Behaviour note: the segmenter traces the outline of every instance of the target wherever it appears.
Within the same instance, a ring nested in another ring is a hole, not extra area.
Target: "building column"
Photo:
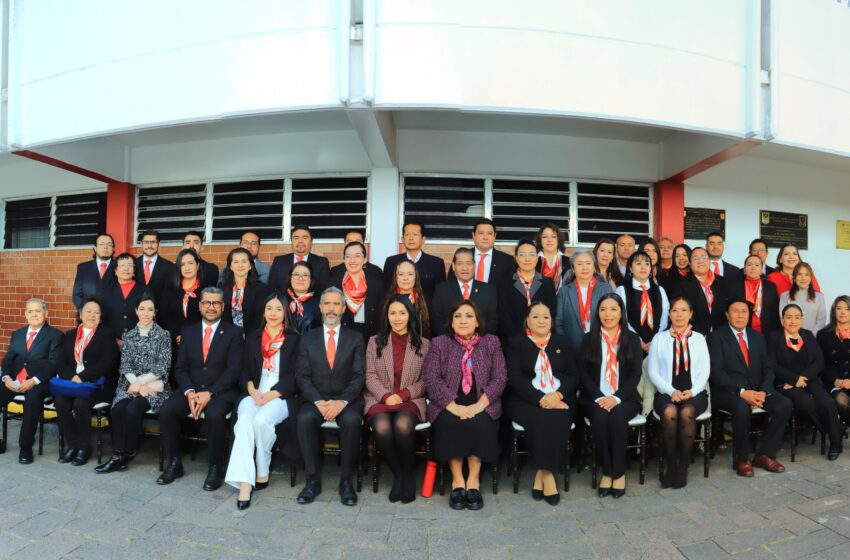
[[[400,226],[401,190],[399,173],[397,168],[373,168],[371,172],[369,225],[370,262],[381,267],[387,257],[398,253],[398,248],[400,236]]]
[[[115,250],[117,254],[130,250],[133,244],[135,209],[135,186],[129,183],[121,182],[109,182],[107,186],[106,231],[112,235],[115,241]]]
[[[684,242],[684,181],[665,180],[655,183],[653,192],[654,206],[654,238],[658,239],[663,236],[670,237],[676,243]]]

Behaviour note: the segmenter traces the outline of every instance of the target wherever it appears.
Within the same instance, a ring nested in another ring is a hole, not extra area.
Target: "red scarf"
[[[714,295],[711,287],[715,279],[714,273],[710,269],[706,274],[706,281],[704,282],[695,276],[700,284],[705,294],[707,305],[710,312],[712,309],[714,299]]]
[[[461,364],[462,372],[461,389],[466,396],[470,393],[473,383],[473,367],[471,355],[475,346],[480,342],[480,334],[474,333],[472,337],[467,341],[458,335],[455,335],[455,339],[462,347],[464,351]]]
[[[561,254],[559,251],[553,260],[553,264],[551,266],[548,260],[541,251],[539,255],[542,260],[541,272],[543,276],[550,278],[554,282],[556,293],[557,293],[561,286],[562,282],[561,268],[562,264]]]
[[[526,328],[526,335],[539,350],[539,356],[538,358],[541,365],[541,380],[539,389],[545,392],[547,388],[551,388],[554,392],[555,388],[556,390],[554,377],[552,373],[551,363],[545,350],[551,338],[551,334],[548,335],[543,343],[539,343],[534,339],[530,330]]]
[[[653,309],[650,298],[648,288],[645,288],[641,283],[640,287],[641,291],[640,314],[640,325],[648,325],[649,329],[653,329],[654,322],[653,319]],[[650,284],[648,280],[646,284]]]
[[[283,344],[285,339],[284,329],[282,327],[279,333],[272,338],[267,329],[264,327],[261,339],[261,352],[263,359],[263,370],[275,371],[273,359],[274,355],[279,351]]]
[[[196,291],[200,286],[200,280],[196,278],[195,282],[189,289],[185,289],[183,298],[182,303],[184,318],[188,318],[188,306],[189,298],[197,298]]]
[[[92,329],[87,336],[84,336],[83,325],[78,325],[74,349],[74,357],[77,365],[83,365],[83,353],[96,331],[96,327]]]
[[[683,277],[687,276],[688,272],[686,269],[677,268],[678,274],[682,277]]]
[[[762,281],[759,279],[745,279],[745,296],[747,301],[753,304],[753,308],[752,327],[757,331],[762,332],[762,326],[760,318],[762,310],[762,292],[763,294]]]
[[[692,326],[688,325],[684,331],[679,332],[674,328],[670,327],[670,333],[674,339],[674,375],[679,376],[680,362],[684,355],[684,369],[689,371],[689,360],[688,339],[692,333]]]
[[[618,357],[616,348],[619,344],[621,334],[621,330],[618,328],[617,332],[612,341],[604,329],[600,329],[602,338],[605,340],[607,347],[607,354],[605,374],[606,381],[614,393],[618,390]]]
[[[523,279],[522,275],[517,271],[516,275],[519,280],[524,288],[527,301],[527,306],[531,306],[531,284],[533,281],[533,277],[531,281],[527,282]]]
[[[135,286],[137,281],[131,280],[130,282],[123,284],[119,283],[120,288],[121,288],[124,299],[126,300],[128,296]]]
[[[232,291],[232,295],[231,306],[233,311],[241,311],[243,306],[244,294],[245,286],[238,287],[234,284]]]
[[[303,303],[314,297],[314,292],[308,292],[301,296],[296,296],[292,289],[287,289],[287,293],[290,299],[289,309],[292,314],[304,315],[304,310]]]
[[[404,294],[401,289],[402,288],[397,287],[396,290],[396,294],[403,295],[408,295],[411,304],[415,304],[417,297],[415,288],[411,290],[412,291],[408,294]]]
[[[587,288],[587,297],[585,301],[583,301],[581,291],[578,280],[575,281],[579,311],[580,324],[584,332],[586,333],[590,330],[592,293],[596,284],[596,277],[592,276]]]
[[[842,329],[838,327],[836,327],[836,335],[838,336],[839,340],[843,342],[844,340],[849,339],[850,339],[850,329]]]
[[[790,334],[786,331],[784,331],[785,338],[786,342],[786,346],[798,353],[802,348],[804,344],[804,341],[800,333],[798,332],[796,340],[797,340],[797,344],[795,345],[791,343],[792,338]]]
[[[359,283],[355,283],[347,271],[342,282],[342,287],[345,298],[345,303],[349,311],[356,316],[359,310],[365,301],[368,291],[365,274],[361,275]]]

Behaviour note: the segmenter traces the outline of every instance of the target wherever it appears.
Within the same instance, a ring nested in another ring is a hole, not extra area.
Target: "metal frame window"
[[[622,234],[630,234],[639,240],[652,234],[652,188],[641,188],[625,184],[580,182],[576,185],[577,201],[577,237],[579,244],[595,244],[598,239],[605,237],[613,239]]]
[[[84,246],[91,245],[96,235],[106,230],[106,191],[12,200],[6,201],[4,212],[4,231],[3,248],[10,250]]]

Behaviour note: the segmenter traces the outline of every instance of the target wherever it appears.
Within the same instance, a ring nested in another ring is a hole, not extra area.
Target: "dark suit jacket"
[[[293,324],[298,333],[303,334],[307,331],[321,326],[322,322],[321,312],[319,307],[320,295],[316,294],[313,297],[303,303],[304,314],[300,315],[296,313],[292,313]],[[285,296],[287,307],[291,301],[287,293]]]
[[[373,274],[381,275],[383,278],[383,272],[382,268],[368,261],[364,266],[364,270],[371,270]],[[338,274],[344,274],[345,270],[345,266],[344,263],[340,263],[330,269],[329,277],[333,277]]]
[[[95,331],[89,343],[83,352],[82,356],[85,369],[78,374],[76,370],[76,363],[74,355],[74,349],[77,333],[76,328],[67,331],[64,336],[64,342],[60,352],[57,370],[58,377],[69,380],[78,375],[83,382],[94,382],[101,377],[105,377],[105,383],[104,388],[108,394],[114,393],[118,377],[119,353],[114,332],[107,326],[101,325]]]
[[[728,284],[736,283],[737,281],[742,280],[744,276],[742,270],[738,267],[730,263],[725,260],[722,260],[724,273],[722,277],[726,280]]]
[[[569,338],[572,352],[578,355],[585,333],[580,317],[577,292],[574,280],[558,291],[557,302],[557,312],[554,323],[556,332],[565,335]],[[596,283],[591,298],[590,306],[591,318],[595,316],[599,300],[605,295],[613,292],[610,284],[597,274]]]
[[[278,293],[285,294],[288,286],[290,272],[294,262],[294,252],[289,254],[281,255],[275,257],[270,269],[268,285],[269,289]],[[313,279],[316,295],[320,295],[323,289],[329,286],[328,282],[330,275],[329,261],[326,257],[309,253],[307,259],[312,268]]]
[[[184,293],[183,288],[174,288],[169,280],[165,285],[158,307],[157,320],[162,327],[169,331],[173,340],[177,337],[185,326],[200,322],[202,318],[200,313],[199,304],[202,288],[198,288],[196,292],[197,297],[188,299],[187,313],[184,318],[182,304]]]
[[[510,341],[506,353],[507,363],[509,396],[516,398],[537,406],[546,393],[531,385],[536,375],[535,368],[539,354],[539,348],[524,334],[513,337]],[[564,395],[564,399],[572,408],[575,404],[577,391],[580,383],[580,377],[569,339],[565,336],[553,333],[546,348],[546,354],[550,362],[553,374],[560,382],[559,392]]]
[[[369,338],[377,333],[378,327],[380,320],[380,309],[386,296],[386,292],[382,277],[364,268],[364,272],[368,289],[366,298],[363,304],[365,308],[365,323],[363,324],[364,344]],[[334,286],[342,290],[342,284],[345,273],[344,269],[332,277],[330,281],[330,286]],[[354,324],[354,316],[346,307],[342,317],[342,325],[349,327]]]
[[[427,300],[430,302],[433,296],[435,287],[446,280],[446,274],[445,263],[441,258],[427,254],[423,251],[418,262],[414,263],[419,275],[423,292]],[[386,259],[383,269],[383,275],[384,285],[388,287],[391,285],[398,264],[405,260],[409,260],[406,252],[400,254],[391,256]]]
[[[463,299],[461,288],[457,281],[453,279],[436,286],[429,311],[431,324],[431,333],[434,337],[445,333],[446,324],[451,320],[450,314],[453,307]],[[470,299],[479,309],[482,315],[486,332],[490,334],[498,334],[498,294],[496,288],[489,284],[472,280],[470,288]]]
[[[296,333],[287,332],[282,346],[279,351],[280,361],[279,381],[271,389],[279,392],[286,403],[289,411],[289,417],[294,417],[293,411],[297,411],[300,401],[297,397],[297,389],[295,379],[295,365],[300,336]],[[255,388],[259,388],[262,375],[263,360],[261,347],[262,331],[254,331],[247,334],[244,347],[245,354],[240,387],[244,394],[247,394],[247,381],[252,381]]]
[[[523,290],[522,294],[514,285],[513,275],[502,284],[498,286],[499,296],[499,335],[505,346],[510,338],[525,331],[524,320],[528,305],[527,299]],[[532,301],[540,301],[548,306],[552,315],[553,326],[557,316],[557,298],[553,282],[548,278],[537,273],[532,284]]]
[[[298,389],[304,401],[311,403],[322,400],[342,400],[350,403],[361,397],[365,379],[365,345],[362,336],[355,330],[343,327],[338,330],[338,339],[333,369],[328,363],[324,338],[324,328],[320,327],[304,333],[301,337],[295,369],[295,376]]]
[[[494,247],[491,251],[490,270],[489,277],[487,283],[497,287],[512,276],[516,269],[515,259],[510,255],[498,250]],[[447,276],[447,281],[456,280],[452,265],[449,269]]]
[[[146,285],[147,290],[155,299],[158,303],[166,283],[172,280],[174,273],[174,263],[158,255],[152,270],[150,283]],[[136,257],[135,264],[135,278],[138,283],[145,285],[144,264],[144,256]]]
[[[24,367],[27,371],[27,378],[37,377],[42,384],[55,375],[64,335],[58,330],[45,323],[33,340],[30,350],[25,349],[29,326],[17,330],[12,333],[7,351],[2,361],[2,376],[10,376],[14,379]]]
[[[268,287],[263,283],[258,281],[252,284],[247,284],[243,296],[243,322],[242,329],[246,336],[258,330],[262,322],[264,311],[264,301],[268,294]],[[233,288],[232,283],[221,287],[225,295],[223,295],[225,304],[222,318],[232,324],[232,302]]]
[[[768,274],[772,273],[775,269],[775,268],[765,264],[764,276],[766,277]]]
[[[737,395],[741,389],[763,391],[769,394],[774,393],[774,377],[772,361],[762,334],[750,328],[746,329],[748,345],[749,362],[748,366],[741,351],[738,341],[728,324],[719,327],[707,336],[711,363],[710,383],[712,392],[719,391],[729,391]]]
[[[828,391],[833,390],[836,379],[845,379],[850,378],[850,340],[842,342],[838,337],[835,331],[823,329],[817,333],[817,341],[821,349],[824,359],[824,369],[822,375],[822,379]]]
[[[202,276],[203,276],[200,289],[211,286],[216,286],[219,278],[219,270],[218,266],[201,258],[200,263],[202,271]]]
[[[637,388],[642,376],[642,362],[640,340],[639,336],[628,330],[620,335],[632,337],[632,344],[635,351],[635,358],[628,362],[623,353],[618,353],[618,388],[614,395],[624,402],[629,401],[640,403],[640,398]],[[580,372],[583,397],[595,400],[604,396],[600,387],[600,367],[591,368],[584,358],[589,353],[590,336],[585,336],[582,342],[578,360],[578,367]]]
[[[107,326],[116,337],[120,338],[126,332],[135,327],[138,322],[138,317],[136,313],[136,306],[144,291],[143,279],[140,283],[138,279],[125,300],[120,284],[116,281],[111,281],[103,284],[100,289],[98,295],[102,310],[102,323]]]
[[[698,280],[691,274],[678,281],[678,295],[684,296],[691,302],[694,313],[692,322],[694,330],[707,337],[711,329],[728,324],[725,315],[726,306],[729,296],[729,289],[726,280],[722,277],[716,277],[712,285],[712,291],[714,296],[713,307],[709,310],[706,299]]]
[[[84,301],[97,296],[100,286],[115,279],[115,260],[113,256],[102,278],[101,279],[96,259],[92,259],[78,264],[74,281],[72,293],[72,299],[75,307],[78,311],[82,306]]]
[[[762,331],[766,335],[770,332],[782,329],[779,314],[779,298],[775,284],[762,278],[762,310],[760,318],[762,326]],[[744,276],[732,285],[731,295],[732,299],[738,299],[745,300],[746,292]],[[751,315],[750,326],[752,326],[752,317]]]
[[[797,335],[803,339],[803,347],[801,351],[805,351],[807,358],[807,366],[801,371],[792,368],[791,361],[795,352],[787,347],[784,330],[770,332],[766,334],[769,349],[774,361],[775,382],[777,387],[786,384],[795,385],[800,375],[808,379],[807,384],[822,384],[820,377],[824,367],[824,358],[814,334],[802,328]]]
[[[222,320],[213,336],[206,362],[204,362],[202,346],[204,322],[197,323],[183,327],[177,360],[173,371],[181,393],[191,390],[199,392],[208,391],[215,397],[235,403],[239,396],[238,387],[243,368],[243,344],[242,329]]]

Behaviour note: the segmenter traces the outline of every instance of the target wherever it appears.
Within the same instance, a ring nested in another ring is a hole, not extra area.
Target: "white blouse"
[[[601,352],[602,358],[600,366],[600,371],[599,386],[600,390],[604,396],[613,396],[619,404],[622,400],[618,397],[614,396],[615,392],[610,384],[606,381],[606,371],[608,352],[608,346],[603,336],[601,340]],[[618,367],[617,372],[618,386],[621,385],[621,372]],[[616,349],[618,352],[619,348],[619,344]],[[596,400],[597,403],[602,398]]]
[[[659,392],[671,396],[674,390],[672,383],[675,340],[667,330],[656,334],[651,343],[647,359],[648,374],[653,384]],[[692,386],[691,390],[694,395],[704,391],[709,380],[710,368],[710,357],[705,337],[694,330],[688,340],[689,363]]]
[[[552,374],[551,378],[554,386],[547,385],[544,389],[542,384],[543,380],[542,373],[542,358],[538,352],[537,360],[534,368],[535,376],[532,382],[533,388],[541,391],[546,394],[556,392],[560,387],[560,380]]]
[[[265,369],[262,370],[261,379],[257,390],[263,393],[270,391],[275,384],[279,381],[280,363],[280,351],[275,353],[272,359],[274,371],[272,371]]]

